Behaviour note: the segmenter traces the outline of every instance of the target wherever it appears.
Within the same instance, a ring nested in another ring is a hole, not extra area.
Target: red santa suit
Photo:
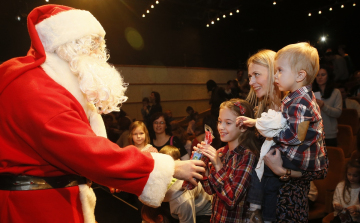
[[[171,181],[174,170],[174,162],[170,156],[159,154],[142,153],[132,146],[121,148],[107,139],[103,123],[94,106],[86,101],[85,97],[79,88],[77,78],[71,72],[67,63],[54,53],[54,49],[60,45],[72,40],[91,34],[106,35],[100,24],[89,12],[56,5],[46,5],[34,9],[28,16],[28,28],[32,42],[32,46],[27,55],[7,61],[0,66],[0,188],[2,176],[12,175],[17,176],[22,175],[44,177],[52,177],[73,174],[83,176],[100,184],[113,187],[127,192],[136,194],[145,203],[152,206],[159,206],[167,190],[167,184]],[[36,190],[0,190],[0,223],[11,222],[95,222],[94,214],[95,196],[91,188],[84,184],[77,186],[56,189]]]

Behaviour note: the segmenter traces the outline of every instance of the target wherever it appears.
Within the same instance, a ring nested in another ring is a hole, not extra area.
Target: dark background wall
[[[348,52],[352,58],[356,67],[359,68],[358,61],[360,60],[359,49],[360,32],[358,32],[360,20],[359,10],[360,4],[352,7],[353,1],[314,0],[292,1],[282,0],[273,5],[273,1],[265,0],[163,0],[151,10],[150,5],[156,1],[142,0],[49,0],[53,4],[62,4],[89,11],[100,21],[107,33],[106,38],[111,57],[109,62],[116,64],[129,65],[150,65],[222,68],[236,69],[245,63],[247,58],[259,49],[268,48],[275,51],[288,44],[306,40],[318,48],[321,55],[329,47],[336,49],[338,44],[344,44],[348,46]],[[2,34],[0,44],[0,61],[4,61],[10,58],[25,55],[30,45],[25,20],[26,16],[33,8],[47,3],[43,0],[14,0],[0,2],[0,29]],[[221,18],[219,22],[215,21],[215,25],[205,26],[210,21],[218,16]],[[327,38],[326,42],[319,41],[324,34]],[[17,15],[23,16],[20,22],[15,19]],[[145,13],[146,9],[150,9],[150,15]],[[223,19],[221,14],[226,14],[227,18]],[[228,15],[229,11],[233,11],[233,16]],[[328,11],[329,7],[333,7],[333,11]],[[235,13],[236,9],[240,9],[240,13]],[[313,13],[311,17],[307,16],[309,12]],[[317,13],[321,8],[322,14]],[[341,9],[340,4],[346,6]],[[143,12],[147,17],[142,17]]]

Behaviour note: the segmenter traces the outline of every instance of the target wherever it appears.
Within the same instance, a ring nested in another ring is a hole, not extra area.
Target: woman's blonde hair
[[[276,110],[280,107],[281,103],[281,93],[278,88],[275,87],[274,82],[274,60],[276,53],[271,50],[265,49],[258,52],[250,57],[247,62],[248,68],[250,64],[255,64],[263,66],[268,68],[268,90],[263,98],[258,99],[256,96],[255,91],[251,88],[247,98],[246,99],[249,103],[253,105],[254,107],[257,106],[257,110],[254,117],[258,118],[261,117],[261,113],[265,111],[270,108]]]
[[[133,131],[138,127],[142,127],[145,134],[145,145],[149,144],[150,142],[150,140],[149,133],[145,124],[141,121],[135,121],[130,125],[129,130],[128,141],[130,145],[134,145],[133,136]]]
[[[165,146],[158,152],[164,154],[169,155],[175,160],[179,160],[181,157],[179,149],[177,147],[169,145],[167,145]]]

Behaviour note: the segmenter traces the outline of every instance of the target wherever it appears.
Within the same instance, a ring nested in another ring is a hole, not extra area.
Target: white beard
[[[70,62],[70,68],[78,77],[80,88],[81,90],[86,96],[87,101],[95,105],[99,114],[103,113],[107,114],[113,111],[120,111],[119,105],[128,99],[124,95],[128,85],[123,82],[123,79],[118,71],[112,66],[102,59],[97,58],[94,54],[90,56],[88,55],[82,55],[75,58]]]

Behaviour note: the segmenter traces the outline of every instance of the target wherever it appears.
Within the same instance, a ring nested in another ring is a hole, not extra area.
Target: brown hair
[[[220,110],[221,109],[227,108],[233,111],[236,116],[245,116],[254,119],[254,115],[253,108],[250,104],[250,103],[244,100],[240,99],[231,99],[231,100],[223,102],[220,106]],[[256,131],[255,127],[247,127],[247,130],[241,134],[240,134],[238,139],[239,143],[240,144],[251,150],[258,158],[259,156],[259,150],[258,148],[256,134],[255,136]],[[239,102],[241,106],[245,109],[245,113],[241,113],[239,107],[234,104]]]
[[[178,148],[174,146],[168,145],[165,146],[158,152],[164,154],[169,155],[175,160],[177,160],[181,158],[180,152]]]
[[[350,193],[350,189],[351,187],[350,182],[347,177],[347,173],[349,168],[357,168],[358,170],[358,174],[360,174],[360,165],[359,160],[351,160],[349,161],[348,161],[345,168],[344,180],[345,186],[344,184],[343,194],[342,192],[343,199],[346,204],[349,204],[351,200]],[[350,198],[350,200],[346,200],[345,193],[346,195],[346,191],[347,192]]]
[[[133,138],[133,131],[138,127],[142,127],[145,134],[145,142],[144,140],[145,145],[149,144],[150,142],[149,132],[148,131],[145,124],[141,121],[137,121],[133,122],[130,126],[129,129],[128,141],[130,145],[134,145]]]

